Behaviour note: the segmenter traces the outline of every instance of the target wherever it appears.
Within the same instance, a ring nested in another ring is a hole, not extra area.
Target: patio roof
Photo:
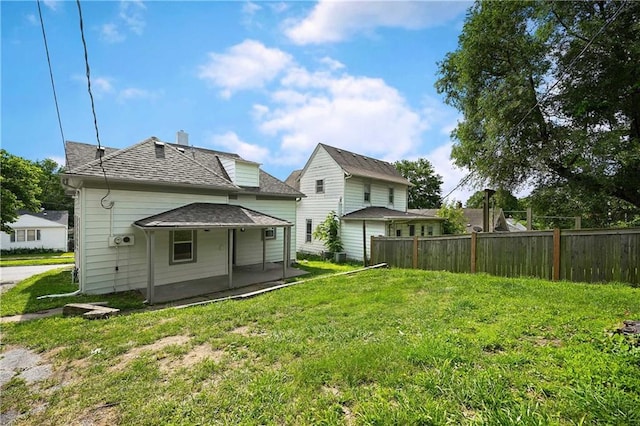
[[[346,220],[376,220],[380,221],[395,220],[443,220],[443,219],[431,216],[395,210],[384,207],[367,207],[344,215],[341,219]]]
[[[161,213],[137,221],[133,224],[143,229],[182,228],[223,228],[227,229],[238,228],[290,227],[294,225],[285,220],[237,205],[209,203],[193,203]]]

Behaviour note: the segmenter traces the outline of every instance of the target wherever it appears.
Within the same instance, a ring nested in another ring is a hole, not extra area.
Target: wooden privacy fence
[[[375,264],[383,262],[395,267],[470,273],[481,272],[505,277],[528,276],[552,280],[564,280],[586,282],[601,282],[618,281],[640,285],[640,228],[626,229],[573,230],[534,231],[501,233],[477,233],[452,236],[430,237],[371,237],[371,262]]]

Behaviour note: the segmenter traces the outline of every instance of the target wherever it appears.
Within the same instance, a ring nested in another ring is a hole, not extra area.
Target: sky
[[[262,164],[262,169],[282,180],[305,164],[318,142],[388,161],[428,159],[443,179],[442,196],[451,192],[467,172],[453,166],[450,156],[452,141],[449,134],[461,118],[459,112],[445,104],[435,88],[439,61],[456,48],[469,2],[453,1],[296,1],[80,1],[100,145],[122,149],[152,136],[173,143],[179,130],[188,132],[190,145],[234,153]],[[64,165],[63,139],[59,127],[36,0],[0,2],[1,27],[1,145],[8,152],[34,161],[51,158]],[[44,1],[40,2],[65,140],[98,144],[87,86],[86,68],[76,1]],[[475,189],[461,187],[446,199],[465,202]]]

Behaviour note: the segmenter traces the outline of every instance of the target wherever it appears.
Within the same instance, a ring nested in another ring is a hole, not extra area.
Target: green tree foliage
[[[433,166],[427,159],[421,158],[415,161],[403,160],[397,161],[394,165],[401,175],[411,182],[414,185],[408,188],[408,208],[415,209],[438,208],[441,204],[441,187],[443,182],[441,176],[435,173]]]
[[[53,159],[46,159],[35,163],[42,171],[41,176],[39,181],[39,185],[42,190],[42,207],[46,210],[62,210],[73,211],[73,199],[66,195],[60,179],[60,175],[63,170]]]
[[[29,161],[17,156],[15,156],[2,149],[0,152],[1,157],[0,170],[0,189],[1,197],[0,201],[1,207],[0,231],[11,232],[11,228],[10,224],[16,221],[18,217],[18,210],[24,209],[34,211],[38,211],[40,207],[39,197],[42,191],[39,185],[39,180],[42,172],[36,165]]]
[[[465,217],[462,209],[455,206],[453,202],[449,204],[443,204],[436,213],[436,216],[446,219],[443,223],[443,234],[460,234],[465,233],[466,226],[465,225]]]
[[[452,135],[455,140],[452,156],[458,166],[469,168],[478,181],[497,187],[513,189],[526,183],[539,187],[555,187],[597,196],[604,194],[640,207],[640,65],[640,2],[603,1],[559,2],[554,1],[510,2],[480,1],[469,10],[456,52],[449,53],[439,65],[438,91],[446,96],[446,102],[462,112],[463,118]]]
[[[340,236],[340,221],[335,211],[331,211],[326,217],[324,221],[317,226],[313,233],[313,237],[322,241],[329,252],[342,252],[343,247]]]
[[[490,208],[500,208],[504,211],[518,211],[522,210],[519,200],[509,191],[505,189],[497,189],[490,199]],[[477,191],[466,201],[466,207],[471,208],[484,208],[484,191]]]

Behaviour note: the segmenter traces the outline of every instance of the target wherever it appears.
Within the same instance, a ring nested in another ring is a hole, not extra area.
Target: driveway
[[[12,287],[17,283],[34,275],[42,273],[50,270],[64,268],[69,269],[74,266],[71,264],[64,264],[60,265],[47,265],[25,266],[1,267],[0,270],[0,293],[5,291]]]

